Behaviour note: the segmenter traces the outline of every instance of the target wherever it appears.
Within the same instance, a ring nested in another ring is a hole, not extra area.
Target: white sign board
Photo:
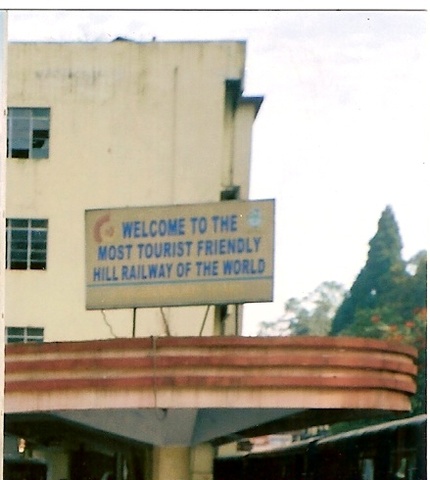
[[[227,201],[214,203],[153,207],[88,210],[85,216],[86,240],[86,309],[102,309],[242,303],[272,301],[273,292],[274,200],[257,201]]]

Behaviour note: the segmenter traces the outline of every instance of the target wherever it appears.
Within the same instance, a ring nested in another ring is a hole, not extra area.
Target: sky
[[[403,242],[403,256],[406,260],[427,246],[429,228],[427,203],[430,111],[427,65],[429,59],[428,14],[422,11],[315,11],[253,11],[9,11],[8,31],[9,41],[110,41],[119,36],[138,41],[201,40],[247,40],[245,95],[264,95],[264,101],[254,125],[251,165],[251,199],[276,199],[274,301],[262,304],[249,304],[245,306],[244,335],[256,335],[260,321],[273,321],[282,316],[285,302],[292,297],[301,298],[325,281],[336,281],[349,288],[366,261],[369,241],[376,232],[379,217],[388,204],[393,208]]]

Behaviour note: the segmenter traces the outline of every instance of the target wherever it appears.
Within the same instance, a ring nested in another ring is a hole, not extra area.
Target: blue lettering
[[[196,234],[197,232],[201,234],[202,234],[206,233],[207,229],[207,221],[206,217],[192,217],[190,218],[191,224],[192,229],[191,227],[192,234]]]
[[[237,231],[237,214],[229,215],[223,216],[215,215],[211,217],[213,226],[213,230],[215,233],[220,232],[233,232]]]
[[[99,246],[98,249],[98,260],[106,260],[107,258],[107,246]]]
[[[97,267],[93,269],[93,281],[96,282],[104,282],[117,281],[118,277],[116,273],[116,267],[114,266],[112,267]]]
[[[123,222],[122,225],[122,234],[123,238],[131,238],[132,234],[132,223],[130,222]]]
[[[158,220],[154,219],[148,222],[144,221],[122,222],[122,234],[123,238],[139,238],[173,236],[181,236],[185,235],[185,220],[184,216],[179,218],[167,219],[162,219]]]
[[[187,277],[188,277],[191,271],[191,262],[179,262],[176,267],[176,274],[178,278]]]
[[[196,262],[197,272],[197,276],[218,276],[218,261],[198,261]]]
[[[259,275],[263,273],[265,269],[265,260],[260,258],[258,261],[254,259],[245,259],[227,260],[223,261],[223,275]]]
[[[117,260],[130,259],[133,245],[129,244],[124,245],[119,245],[99,246],[98,249],[98,257],[97,257],[99,261],[113,260]]]

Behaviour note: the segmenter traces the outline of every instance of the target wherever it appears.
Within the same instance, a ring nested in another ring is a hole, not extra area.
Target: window
[[[44,219],[6,219],[6,268],[11,269],[28,270],[26,269],[42,270],[46,270],[47,248],[47,238],[48,220]]]
[[[44,340],[44,328],[34,327],[6,327],[5,338],[6,336],[6,343],[42,343]]]
[[[48,158],[49,150],[50,108],[8,108],[7,156],[10,158],[37,159]]]
[[[221,201],[235,200],[240,198],[240,186],[233,185],[226,188],[225,190],[221,191],[220,198]]]
[[[360,465],[361,479],[364,480],[374,480],[374,462],[373,458],[364,458],[360,460]]]
[[[392,458],[391,467],[392,478],[399,479],[412,480],[417,478],[421,478],[418,471],[417,465],[417,461],[416,457],[415,452],[411,451],[407,452],[408,451],[401,452],[399,449]]]

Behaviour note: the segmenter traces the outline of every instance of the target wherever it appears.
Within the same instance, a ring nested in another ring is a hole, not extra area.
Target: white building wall
[[[84,213],[85,209],[195,203],[218,201],[222,190],[232,182],[240,187],[242,199],[248,195],[251,127],[256,111],[248,105],[238,117],[226,114],[225,81],[232,78],[244,82],[245,43],[241,42],[137,43],[117,41],[110,43],[77,43],[73,44],[35,43],[9,45],[8,106],[13,107],[51,107],[50,159],[8,159],[6,208],[8,218],[45,218],[49,219],[47,270],[6,271],[6,326],[45,326],[45,341],[72,340],[131,336],[133,311],[85,311],[84,251]],[[172,335],[198,335],[205,315],[205,307],[185,307],[176,309],[141,309],[136,312],[136,335],[162,335],[166,333],[165,319]],[[203,334],[214,333],[214,310],[212,306]],[[234,149],[225,147],[234,141]]]

